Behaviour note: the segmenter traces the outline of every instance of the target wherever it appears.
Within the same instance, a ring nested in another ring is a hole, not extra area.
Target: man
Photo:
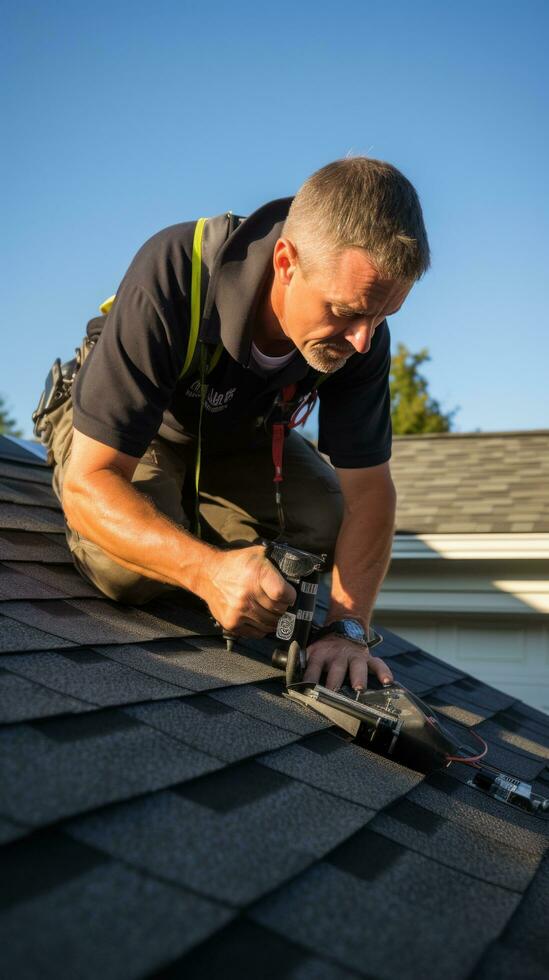
[[[366,687],[368,668],[383,682],[391,682],[391,671],[383,661],[370,655],[366,644],[374,601],[388,567],[394,525],[395,491],[390,477],[389,336],[386,318],[400,309],[413,284],[429,266],[429,249],[419,201],[411,183],[388,163],[357,157],[331,163],[309,178],[294,198],[268,203],[230,232],[210,270],[200,334],[202,344],[222,344],[221,356],[208,375],[207,397],[200,399],[200,380],[181,376],[189,338],[191,263],[194,223],[174,225],[145,243],[129,268],[101,331],[93,320],[87,334],[95,342],[75,380],[72,400],[54,413],[48,444],[55,462],[54,485],[64,507],[69,544],[78,568],[110,598],[141,604],[167,588],[184,587],[201,597],[224,629],[236,635],[260,637],[270,632],[296,596],[256,542],[277,533],[271,453],[270,411],[277,393],[292,383],[303,396],[326,374],[319,388],[319,449],[330,457],[334,470],[293,430],[285,441],[283,486],[287,541],[297,547],[328,554],[333,565],[331,602],[327,619],[332,629],[309,646],[306,679],[315,681],[325,672],[327,686],[338,689],[347,674],[355,691]],[[190,533],[189,509],[181,503],[185,480],[194,469],[199,416],[202,416],[200,494],[204,540]]]

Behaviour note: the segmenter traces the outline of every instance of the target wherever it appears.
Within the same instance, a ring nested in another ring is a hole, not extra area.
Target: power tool
[[[303,672],[306,666],[306,652],[315,611],[320,575],[326,563],[326,555],[318,556],[293,547],[284,542],[276,541],[262,541],[266,549],[265,555],[275,566],[282,576],[296,590],[296,599],[293,605],[279,618],[275,635],[280,642],[272,657],[272,665],[286,671],[291,648],[291,669],[295,671],[297,662]]]
[[[280,642],[272,656],[272,664],[286,672],[285,696],[320,713],[343,729],[360,744],[409,766],[427,772],[445,765],[447,757],[457,750],[454,741],[446,735],[429,708],[401,685],[391,684],[379,690],[369,690],[356,693],[346,686],[337,691],[303,680],[307,659],[306,651],[312,627],[320,574],[326,564],[326,555],[319,556],[294,548],[283,542],[264,542],[267,557],[296,591],[296,601],[279,619],[275,636]]]
[[[474,737],[483,745],[483,751],[473,756],[468,748],[461,746],[452,733],[441,724],[431,707],[399,683],[395,682],[381,686],[375,677],[370,677],[368,690],[355,692],[346,684],[335,692],[319,683],[309,682],[303,679],[307,663],[307,647],[310,640],[320,576],[327,558],[303,551],[278,540],[274,542],[262,541],[267,557],[296,591],[296,601],[279,619],[275,635],[279,642],[272,656],[273,665],[285,671],[285,697],[322,715],[345,732],[357,744],[415,770],[428,774],[458,762],[474,768],[474,775],[468,784],[500,801],[543,818],[549,811],[549,800],[534,792],[532,786],[487,764],[478,764],[488,751],[488,746],[474,730],[467,729],[469,737]]]
[[[294,644],[293,658],[301,659],[303,670],[306,664],[306,651],[314,615],[320,577],[326,562],[327,555],[318,556],[293,547],[282,541],[270,541],[263,539],[259,542],[265,549],[265,556],[272,562],[283,577],[296,590],[296,600],[279,619],[276,630],[276,637],[280,642],[275,651],[272,659],[273,665],[283,670],[286,668],[289,649]],[[232,649],[235,638],[230,632],[222,631],[229,653]]]

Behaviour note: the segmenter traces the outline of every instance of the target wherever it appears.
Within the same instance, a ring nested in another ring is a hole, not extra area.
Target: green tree
[[[0,435],[9,435],[17,437],[21,437],[23,434],[21,430],[17,428],[17,424],[15,420],[9,416],[9,412],[4,398],[0,394]]]
[[[400,435],[422,433],[447,432],[451,430],[453,420],[458,408],[445,413],[436,399],[429,394],[427,380],[419,371],[420,365],[430,360],[429,351],[425,348],[414,354],[403,344],[399,342],[396,353],[392,358],[390,378],[391,398],[391,412],[394,435]]]

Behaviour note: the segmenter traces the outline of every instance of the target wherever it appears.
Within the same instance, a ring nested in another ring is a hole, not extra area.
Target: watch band
[[[314,642],[328,635],[340,635],[345,638],[358,645],[372,649],[383,641],[383,636],[370,626],[367,633],[358,620],[349,617],[344,619],[334,621],[322,627],[313,626],[311,630],[311,637],[310,642]],[[353,629],[346,630],[347,624]]]

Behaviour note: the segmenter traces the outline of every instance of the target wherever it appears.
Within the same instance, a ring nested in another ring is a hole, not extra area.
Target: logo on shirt
[[[207,397],[205,403],[205,409],[211,413],[217,413],[225,410],[232,400],[237,389],[234,387],[229,389],[225,392],[219,392],[209,386]],[[195,398],[200,397],[200,380],[195,380],[186,391],[186,397]]]

